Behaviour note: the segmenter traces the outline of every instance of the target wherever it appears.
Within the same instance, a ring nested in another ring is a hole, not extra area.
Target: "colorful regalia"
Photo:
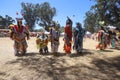
[[[118,38],[118,43],[120,47],[120,31],[117,32]]]
[[[66,24],[67,23],[69,23],[69,25],[72,31],[72,25],[73,23],[71,19],[67,16]]]
[[[74,41],[73,49],[77,51],[78,52],[82,52],[83,46],[83,39],[85,32],[83,28],[82,28],[80,23],[75,24],[77,25],[73,32],[73,43]]]
[[[48,36],[46,34],[42,33],[43,34],[38,34],[37,37],[36,41],[37,47],[39,50],[40,54],[44,53],[48,53],[48,46],[47,48],[48,42]]]
[[[112,32],[111,37],[111,44],[112,48],[115,48],[116,46],[116,42],[118,41],[117,36],[118,35],[114,32]]]
[[[104,30],[99,30],[98,35],[98,39],[99,43],[96,48],[96,49],[100,48],[98,49],[103,50],[107,47],[107,38],[106,34]]]
[[[14,50],[15,56],[18,56],[20,51],[23,56],[26,52],[26,50],[28,46],[26,40],[26,36],[28,40],[29,38],[29,32],[27,28],[26,30],[26,27],[22,25],[21,26],[15,25],[11,27],[10,28],[11,32],[10,30],[10,37],[13,41],[14,39]],[[17,20],[19,21],[17,22],[23,22],[21,21]]]
[[[50,31],[51,44],[51,50],[53,53],[57,53],[58,51],[59,46],[59,42],[60,32],[58,28],[55,24],[55,22],[52,26],[51,30]]]
[[[109,36],[108,41],[109,39],[109,46],[110,44],[112,48],[114,48],[118,46],[119,38],[117,33],[119,29],[114,27],[110,27],[109,25],[109,29],[108,32]]]
[[[64,50],[66,54],[70,54],[71,52],[72,40],[72,32],[71,28],[69,24],[68,23],[65,27],[64,32],[65,33],[64,38]]]
[[[25,27],[23,25],[21,29],[19,29],[17,25],[15,25],[12,30],[11,33],[11,37],[14,41],[14,45],[15,55],[19,54],[18,53],[18,52],[22,52],[24,55],[26,51],[26,49],[28,46],[25,38],[28,34],[29,36],[29,34]]]
[[[120,40],[120,31],[117,32],[118,40]]]

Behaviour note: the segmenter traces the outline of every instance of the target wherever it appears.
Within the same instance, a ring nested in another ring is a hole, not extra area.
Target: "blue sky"
[[[73,26],[75,26],[75,23],[78,22],[82,23],[82,25],[85,18],[85,13],[89,10],[92,5],[94,5],[94,2],[89,0],[1,0],[0,3],[0,15],[2,15],[4,17],[6,14],[14,18],[15,19],[17,15],[16,16],[16,12],[20,12],[21,10],[21,2],[34,3],[34,4],[38,3],[40,4],[47,1],[48,2],[50,3],[51,7],[55,7],[57,11],[57,13],[55,17],[54,16],[54,20],[59,22],[62,26],[65,26],[66,19],[68,19],[65,17],[69,16],[73,21]],[[75,15],[74,17],[72,16]]]

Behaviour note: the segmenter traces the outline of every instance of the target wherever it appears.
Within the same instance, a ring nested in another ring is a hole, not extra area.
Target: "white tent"
[[[110,26],[106,26],[111,29],[116,29],[116,27],[112,26],[108,25]]]
[[[45,34],[51,34],[49,32],[45,31]]]
[[[59,35],[64,36],[65,33],[63,32]]]
[[[88,31],[87,30],[86,35],[90,35],[92,34]]]

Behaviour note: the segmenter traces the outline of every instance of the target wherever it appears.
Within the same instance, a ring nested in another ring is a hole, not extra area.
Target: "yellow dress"
[[[46,36],[43,38],[42,36],[38,36],[40,37],[37,37],[36,41],[37,49],[44,49],[48,44],[48,37]]]

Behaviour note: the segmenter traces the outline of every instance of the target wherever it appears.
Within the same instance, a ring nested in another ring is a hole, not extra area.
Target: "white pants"
[[[58,52],[58,49],[59,45],[52,44],[51,47],[51,51],[54,52]]]

